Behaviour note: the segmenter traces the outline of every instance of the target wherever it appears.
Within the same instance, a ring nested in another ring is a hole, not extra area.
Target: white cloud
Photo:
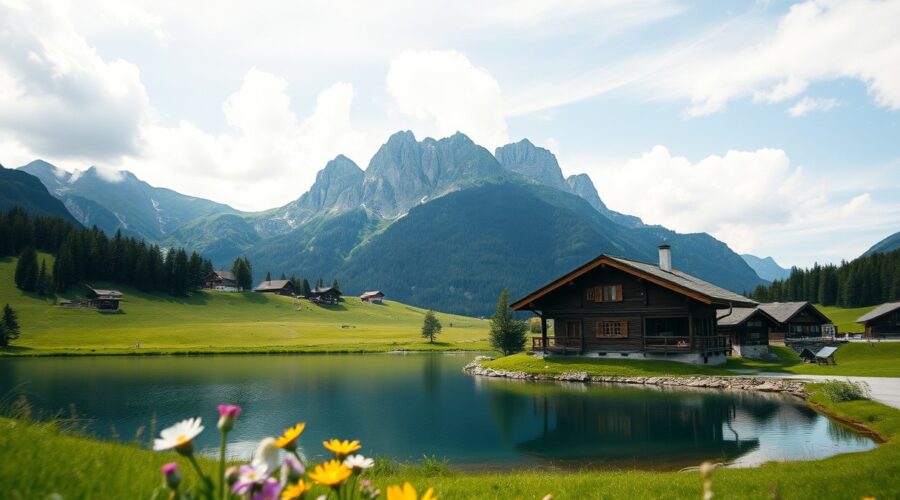
[[[506,122],[504,117],[502,97],[499,84],[486,69],[473,65],[465,55],[455,51],[405,51],[391,61],[387,77],[387,86],[400,112],[416,119],[424,126],[426,135],[446,136],[460,130],[471,137],[475,142],[490,148],[504,144],[507,140]]]
[[[791,76],[784,81],[779,83],[769,90],[764,90],[756,92],[754,96],[754,100],[763,101],[770,103],[777,103],[797,96],[804,92],[808,86],[808,82],[798,78]]]
[[[788,114],[793,117],[801,117],[813,111],[828,111],[840,105],[840,103],[837,99],[831,98],[816,98],[804,97],[788,109]]]
[[[150,107],[148,98],[136,66],[123,60],[104,61],[76,30],[68,18],[70,13],[67,4],[43,1],[17,2],[7,0],[0,3],[0,17],[4,20],[0,33],[0,130],[12,135],[21,146],[45,154],[66,158],[108,159],[135,152],[139,148],[140,129],[146,122]]]
[[[869,207],[872,203],[871,197],[869,193],[864,193],[852,198],[851,200],[841,207],[840,212],[845,217],[849,217],[857,214]]]

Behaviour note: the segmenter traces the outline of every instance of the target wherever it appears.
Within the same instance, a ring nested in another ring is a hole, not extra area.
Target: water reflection
[[[234,448],[237,457],[247,457],[259,438],[277,433],[300,420],[309,422],[303,440],[311,457],[325,457],[319,442],[334,437],[363,440],[365,453],[415,461],[425,455],[443,457],[460,467],[513,467],[537,465],[670,468],[694,465],[705,459],[729,460],[744,465],[772,459],[815,458],[874,447],[871,441],[846,430],[792,400],[776,396],[734,392],[666,390],[633,387],[543,383],[474,378],[461,374],[461,368],[473,355],[378,355],[232,356],[205,357],[0,359],[0,397],[12,391],[25,393],[36,407],[48,412],[67,411],[71,403],[91,419],[90,430],[104,437],[118,436],[129,441],[142,426],[146,437],[154,414],[160,427],[189,416],[202,416],[210,428],[198,441],[201,450],[215,450],[215,404],[226,401],[245,407],[233,436],[240,444]]]

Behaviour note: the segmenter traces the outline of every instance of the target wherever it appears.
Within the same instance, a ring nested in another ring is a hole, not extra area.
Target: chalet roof
[[[310,295],[321,295],[325,294],[332,293],[339,295],[343,295],[337,288],[331,287],[316,287],[310,291]]]
[[[119,299],[123,297],[123,293],[117,290],[107,289],[96,289],[92,287],[88,287],[89,289],[89,293],[98,297],[104,298],[115,299]]]
[[[379,291],[367,291],[360,295],[361,300],[362,299],[381,296],[382,298],[385,294],[383,292]]]
[[[808,302],[804,301],[798,302],[783,302],[763,303],[759,305],[759,309],[763,310],[780,323],[785,323],[789,321],[795,316],[805,309],[822,320],[826,323],[831,323],[831,320],[824,315]]]
[[[236,281],[236,277],[232,271],[224,270],[216,270],[212,272],[220,278],[224,280]]]
[[[253,290],[258,291],[281,290],[288,286],[292,286],[290,280],[272,280],[268,281],[263,281]]]
[[[856,321],[858,323],[866,323],[896,310],[900,309],[900,302],[894,302],[892,303],[888,303],[882,304],[865,314],[859,317]]]
[[[674,291],[708,304],[730,305],[755,307],[758,303],[750,299],[712,284],[676,269],[669,271],[663,270],[657,265],[624,258],[602,254],[594,259],[547,285],[529,294],[511,305],[514,310],[521,310],[534,301],[586,273],[602,265],[606,265],[647,280]]]
[[[778,322],[764,311],[758,308],[738,307],[734,307],[730,315],[728,314],[728,310],[719,310],[717,314],[717,324],[720,326],[736,326],[746,321],[756,314],[759,314],[774,322]]]

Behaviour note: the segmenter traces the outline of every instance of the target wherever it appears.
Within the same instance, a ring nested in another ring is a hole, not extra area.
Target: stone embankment
[[[493,359],[485,356],[479,356],[462,368],[465,373],[478,376],[506,378],[524,380],[548,380],[570,382],[601,383],[633,384],[666,387],[725,389],[786,393],[802,398],[806,397],[805,383],[801,381],[768,377],[718,376],[648,376],[644,377],[608,376],[592,376],[585,372],[567,372],[559,374],[535,374],[518,371],[498,370],[483,366],[480,362]]]

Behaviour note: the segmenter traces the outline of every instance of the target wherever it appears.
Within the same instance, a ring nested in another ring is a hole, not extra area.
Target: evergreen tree
[[[15,311],[7,303],[3,310],[3,316],[0,320],[0,347],[5,348],[9,346],[10,341],[19,338],[20,333],[20,329]]]
[[[308,297],[310,296],[311,290],[310,284],[306,278],[303,278],[301,286],[301,295]]]
[[[336,279],[334,279],[332,284],[332,288],[339,291],[340,290],[338,280]]]
[[[244,290],[251,290],[253,286],[252,279],[252,269],[248,260],[243,257],[238,257],[234,262],[232,268],[232,272],[235,276],[235,278],[239,287]]]
[[[36,291],[42,295],[46,294],[50,288],[49,278],[47,273],[46,260],[42,258],[38,275]]]
[[[280,280],[288,280],[285,273],[283,272],[282,271],[280,278]]]
[[[425,315],[421,332],[422,338],[428,338],[430,343],[433,343],[435,338],[442,330],[442,325],[432,310],[428,310]]]
[[[270,272],[267,271],[265,278],[265,281],[272,281]]]
[[[511,310],[508,306],[508,301],[509,291],[505,288],[501,293],[498,300],[495,313],[491,320],[490,331],[490,343],[493,348],[502,352],[504,356],[523,351],[525,345],[527,330],[527,325],[523,322],[515,319]]]
[[[36,252],[34,246],[28,246],[19,257],[15,270],[14,279],[16,286],[22,290],[28,292],[36,291],[37,287],[39,273]]]

